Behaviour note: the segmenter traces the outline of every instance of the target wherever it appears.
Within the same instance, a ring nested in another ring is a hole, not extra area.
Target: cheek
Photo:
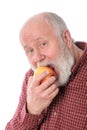
[[[58,58],[59,54],[60,56],[60,51],[57,50],[59,49],[54,48],[56,49],[49,49],[51,50],[47,51],[47,55],[51,58],[54,59]]]
[[[28,56],[27,57],[29,64],[33,65],[34,64],[33,60],[34,59]]]

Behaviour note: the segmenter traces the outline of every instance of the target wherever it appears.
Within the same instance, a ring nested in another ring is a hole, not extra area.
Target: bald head
[[[28,31],[28,28],[30,31],[30,27],[35,26],[33,25],[37,25],[37,27],[40,23],[43,24],[45,23],[50,25],[54,30],[57,35],[61,34],[64,29],[67,29],[67,27],[65,23],[61,17],[53,13],[47,12],[43,13],[42,13],[35,15],[29,19],[28,20],[24,25],[21,30],[21,32],[26,31],[26,27]]]
[[[55,34],[55,31],[53,27],[50,23],[50,21],[49,23],[44,14],[39,14],[37,15],[36,15],[30,18],[24,25],[21,30],[20,35],[21,42],[25,41],[26,43],[27,41],[27,38],[31,40],[29,41],[28,42],[29,42],[33,40],[33,39],[37,39],[38,37],[42,37],[50,33],[50,32],[54,32]]]

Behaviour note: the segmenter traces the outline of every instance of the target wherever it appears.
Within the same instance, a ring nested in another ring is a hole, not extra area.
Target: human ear
[[[71,35],[68,29],[65,29],[62,33],[62,38],[64,42],[65,44],[66,42],[66,45],[70,48],[72,44],[72,40]]]

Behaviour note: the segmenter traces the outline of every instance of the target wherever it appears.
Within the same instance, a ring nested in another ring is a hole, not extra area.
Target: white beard
[[[55,71],[58,71],[59,69],[58,81],[57,82],[58,86],[62,86],[66,84],[68,81],[71,74],[71,70],[73,65],[74,65],[74,57],[67,49],[66,53],[63,53],[59,59],[57,61],[55,65],[58,70]]]

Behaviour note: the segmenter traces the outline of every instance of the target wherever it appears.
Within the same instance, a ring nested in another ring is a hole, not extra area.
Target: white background
[[[7,123],[12,117],[16,109],[18,102],[22,84],[25,73],[29,68],[29,66],[28,61],[22,48],[19,41],[19,32],[21,27],[28,18],[37,13],[46,11],[50,11],[56,13],[62,17],[64,19],[68,26],[74,39],[77,40],[87,41],[87,7],[86,0],[38,0],[0,0],[0,130],[4,130]]]

